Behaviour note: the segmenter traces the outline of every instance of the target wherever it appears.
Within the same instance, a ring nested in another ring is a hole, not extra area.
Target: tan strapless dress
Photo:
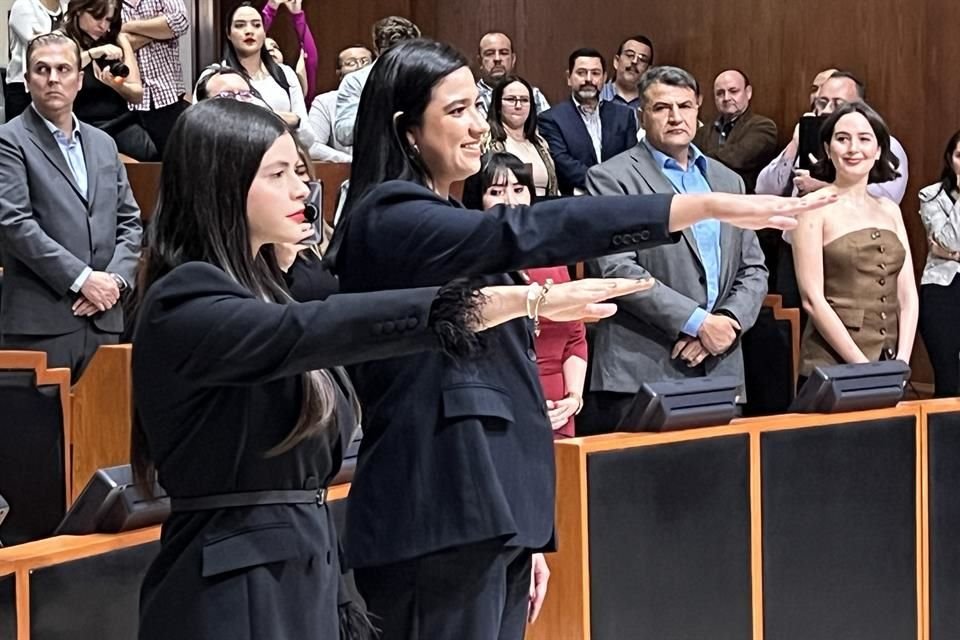
[[[869,360],[893,359],[897,354],[898,316],[897,279],[907,254],[895,233],[885,229],[867,228],[848,233],[830,242],[823,247],[824,296],[855,342]],[[844,363],[842,359],[817,330],[811,319],[806,325],[801,341],[799,375],[808,377],[815,366]]]

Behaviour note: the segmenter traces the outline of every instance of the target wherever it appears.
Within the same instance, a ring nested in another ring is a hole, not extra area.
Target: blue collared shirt
[[[87,198],[87,170],[83,153],[80,133],[79,122],[75,115],[72,115],[73,125],[72,135],[69,137],[54,124],[48,120],[31,104],[34,109],[56,141],[64,158],[83,197]],[[88,265],[79,275],[71,286],[71,291],[78,293],[93,270]]]
[[[720,222],[714,219],[697,222],[691,227],[697,246],[705,273],[707,296],[705,308],[696,308],[683,327],[682,332],[695,338],[709,311],[712,311],[719,295],[719,288],[721,257],[720,250]],[[690,144],[689,161],[685,170],[673,159],[654,148],[645,140],[641,142],[650,152],[661,171],[670,182],[678,193],[708,193],[713,191],[706,179],[707,159],[694,144]]]

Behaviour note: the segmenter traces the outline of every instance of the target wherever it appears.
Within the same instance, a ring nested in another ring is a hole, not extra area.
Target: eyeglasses
[[[360,58],[349,58],[345,60],[341,63],[341,68],[354,69],[358,69],[366,66],[371,63],[371,57],[362,57]]]
[[[530,103],[530,99],[527,97],[515,96],[503,96],[501,99],[502,104],[511,105],[517,108],[524,106],[528,106]]]
[[[252,91],[246,90],[224,90],[215,95],[216,98],[231,99],[243,102],[251,102],[259,98]]]
[[[642,53],[638,53],[628,49],[622,52],[620,56],[625,58],[631,62],[638,62],[642,63],[649,64],[651,59],[647,54]]]
[[[832,105],[834,111],[847,104],[847,100],[840,98],[834,98],[832,99],[824,97],[819,97],[814,102],[815,109],[819,112],[824,111],[827,107]]]

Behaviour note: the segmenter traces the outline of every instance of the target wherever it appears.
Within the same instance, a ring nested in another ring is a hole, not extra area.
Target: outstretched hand
[[[618,297],[647,290],[653,287],[656,282],[652,279],[640,279],[613,278],[607,279],[590,278],[553,285],[539,309],[540,316],[556,321],[590,321],[612,316],[616,311],[616,304],[602,302]]]

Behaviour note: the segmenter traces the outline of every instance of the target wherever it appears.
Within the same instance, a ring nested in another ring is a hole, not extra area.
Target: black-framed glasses
[[[501,99],[502,104],[511,105],[517,108],[524,106],[529,106],[530,102],[531,102],[529,97],[515,96],[503,96]]]

